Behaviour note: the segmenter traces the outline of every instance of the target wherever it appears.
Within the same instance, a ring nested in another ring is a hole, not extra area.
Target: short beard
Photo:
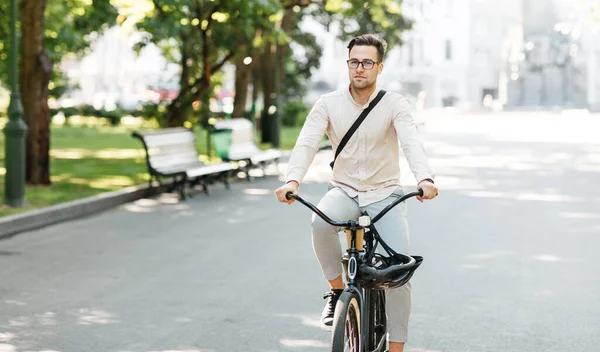
[[[376,82],[377,81],[371,82],[366,81],[356,84],[358,83],[354,80],[352,80],[351,83],[351,87],[358,90],[365,90],[375,86]]]

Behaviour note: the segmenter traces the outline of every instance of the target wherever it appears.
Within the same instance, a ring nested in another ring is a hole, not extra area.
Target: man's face
[[[349,68],[349,77],[352,88],[361,89],[369,88],[376,84],[378,74],[383,70],[383,64],[378,63],[378,55],[376,47],[372,46],[354,46],[349,53],[349,59],[350,63],[363,62],[356,68]],[[375,64],[371,69],[365,69],[364,65],[368,65],[369,61]]]

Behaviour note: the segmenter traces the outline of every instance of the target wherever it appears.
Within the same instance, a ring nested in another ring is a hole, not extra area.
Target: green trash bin
[[[232,143],[232,129],[215,129],[212,133],[213,144],[216,153],[218,157],[225,160],[229,159],[229,154]]]

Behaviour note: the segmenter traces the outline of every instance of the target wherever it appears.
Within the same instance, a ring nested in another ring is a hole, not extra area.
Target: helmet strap
[[[401,260],[406,261],[410,259],[410,257],[406,255],[398,253],[391,248],[381,237],[373,224],[368,227],[372,233],[375,240],[375,244],[372,248],[371,253],[366,253],[367,260],[371,260],[374,255],[378,243],[382,244],[381,245],[390,257],[394,257]]]

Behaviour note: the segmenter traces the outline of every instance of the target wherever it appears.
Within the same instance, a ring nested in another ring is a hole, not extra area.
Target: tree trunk
[[[47,0],[21,0],[21,20],[22,42],[20,70],[20,91],[23,103],[23,118],[28,127],[26,146],[26,183],[36,185],[51,185],[49,169],[50,114],[47,103],[48,95],[48,85],[52,68],[52,64],[43,46],[44,14]]]
[[[277,52],[277,57],[278,79],[277,86],[275,87],[277,94],[278,98],[281,91],[281,86],[285,79],[285,65],[287,58],[290,54],[290,49],[289,44],[286,43],[282,45],[278,45]],[[282,19],[281,29],[290,36],[293,29],[297,27],[297,19],[292,7],[288,7]]]
[[[252,105],[253,109],[252,113],[254,114],[253,118],[257,117],[256,116],[256,105],[258,101],[259,95],[262,89],[262,85],[257,72],[256,68],[253,68],[252,72],[251,73],[251,78],[253,87],[252,92]],[[258,55],[255,55],[257,59],[258,59]]]
[[[246,109],[248,97],[248,89],[251,77],[252,67],[252,63],[247,65],[243,62],[244,58],[240,57],[235,62],[236,69],[235,80],[235,93],[234,108],[232,113],[232,117],[246,117],[250,118],[250,116],[245,116]]]
[[[191,88],[189,86],[181,89],[177,98],[172,101],[167,108],[162,126],[165,127],[179,127],[183,126],[184,122],[188,120],[193,111],[193,105],[194,101],[203,101],[203,97],[211,91],[210,87],[202,85],[203,86]],[[191,91],[196,91],[193,93],[189,92]]]
[[[274,89],[274,80],[273,76],[274,60],[274,53],[269,46],[261,56],[260,69],[261,85],[263,89],[263,109],[261,115],[261,121],[260,125],[261,129],[261,139],[262,143],[267,143],[271,142],[270,119],[270,115],[268,112],[269,108],[273,105]]]
[[[169,105],[162,121],[161,125],[163,128],[183,126],[185,120],[182,112],[185,104],[184,99],[188,89],[189,85],[190,70],[188,65],[189,53],[188,55],[189,37],[182,35],[181,39],[182,43],[180,48],[181,52],[181,57],[180,61],[181,69],[181,73],[179,79],[179,94]]]
[[[171,127],[181,127],[184,121],[183,117],[182,108],[182,102],[184,93],[180,90],[178,97],[171,102],[167,108],[162,125],[166,128]]]

